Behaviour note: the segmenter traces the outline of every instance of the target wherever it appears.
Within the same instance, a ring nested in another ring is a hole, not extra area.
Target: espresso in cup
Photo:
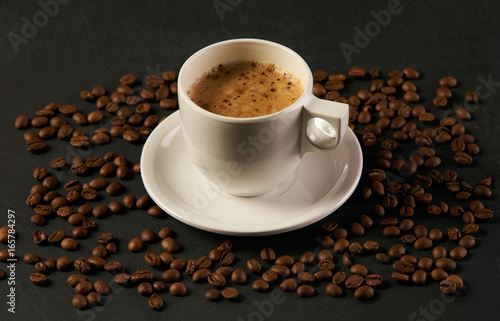
[[[215,66],[201,75],[188,90],[188,97],[199,106],[213,113],[224,116],[240,118],[257,117],[275,113],[291,105],[300,98],[304,91],[304,87],[299,78],[292,73],[272,63],[242,60]]]

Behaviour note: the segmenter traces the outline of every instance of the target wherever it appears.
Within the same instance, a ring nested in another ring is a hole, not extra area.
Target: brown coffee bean
[[[176,253],[180,251],[180,244],[174,239],[170,237],[166,237],[168,238],[163,239],[161,243],[162,248],[166,251],[170,253]]]
[[[439,258],[441,259],[437,259],[435,263],[436,268],[441,269],[447,272],[450,272],[456,269],[456,264],[453,259],[447,258]]]
[[[363,277],[359,275],[352,275],[345,280],[345,284],[346,288],[351,289],[355,289],[359,288],[362,285],[363,281]]]
[[[453,281],[446,279],[440,282],[440,291],[445,294],[448,295],[449,295],[453,294],[456,290],[456,285]]]
[[[461,260],[465,258],[467,254],[467,251],[465,247],[459,246],[454,248],[449,252],[449,257],[453,260]]]
[[[238,290],[232,287],[227,287],[222,290],[222,296],[227,299],[230,300],[236,300],[238,296]]]
[[[457,289],[459,289],[463,288],[464,284],[462,279],[457,275],[450,275],[445,279],[454,283],[455,283]]]
[[[179,280],[181,276],[179,270],[175,269],[168,269],[162,274],[162,278],[165,282],[169,283],[173,283],[178,281]]]
[[[134,252],[139,252],[142,248],[143,247],[143,243],[141,239],[139,238],[134,238],[129,241],[128,246],[129,251]]]
[[[471,116],[468,110],[462,107],[463,108],[459,108],[454,112],[456,112],[456,116],[462,120],[470,120],[471,118]]]

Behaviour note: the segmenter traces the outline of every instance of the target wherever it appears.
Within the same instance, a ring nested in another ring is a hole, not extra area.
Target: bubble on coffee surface
[[[300,79],[288,71],[271,63],[250,61],[237,61],[231,63],[215,66],[198,78],[188,91],[188,96],[199,106],[213,113],[225,116],[242,118],[257,117],[274,113],[286,108],[299,99],[304,90]]]

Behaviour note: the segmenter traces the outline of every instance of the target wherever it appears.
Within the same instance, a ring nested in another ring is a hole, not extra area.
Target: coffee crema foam
[[[300,98],[304,90],[302,83],[297,77],[288,71],[271,63],[250,61],[237,61],[232,63],[222,64],[214,67],[200,76],[188,90],[188,95],[192,101],[206,110],[219,115],[241,118],[257,117],[275,113],[288,107]]]

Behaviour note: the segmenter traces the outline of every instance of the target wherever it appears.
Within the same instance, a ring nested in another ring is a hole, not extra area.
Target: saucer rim
[[[153,164],[156,153],[150,146],[160,144],[163,137],[159,134],[163,127],[171,127],[170,131],[180,125],[180,112],[176,111],[170,115],[159,125],[153,131],[148,138],[141,153],[141,176],[143,184],[146,190],[155,203],[167,213],[174,218],[190,226],[206,231],[219,234],[237,236],[261,236],[274,235],[292,231],[308,226],[332,214],[350,198],[359,183],[363,166],[363,156],[360,144],[353,131],[349,127],[346,133],[355,144],[351,144],[350,151],[354,154],[359,155],[358,160],[355,164],[349,163],[346,175],[338,191],[329,198],[339,197],[339,193],[347,182],[349,177],[353,177],[351,184],[334,205],[306,219],[291,225],[272,226],[266,229],[264,224],[257,230],[227,230],[204,224],[199,224],[180,215],[163,201],[151,185],[156,175]],[[323,196],[318,202],[326,200]],[[327,153],[335,153],[335,149]],[[181,135],[184,135],[181,128]],[[151,177],[151,182],[148,181]]]

